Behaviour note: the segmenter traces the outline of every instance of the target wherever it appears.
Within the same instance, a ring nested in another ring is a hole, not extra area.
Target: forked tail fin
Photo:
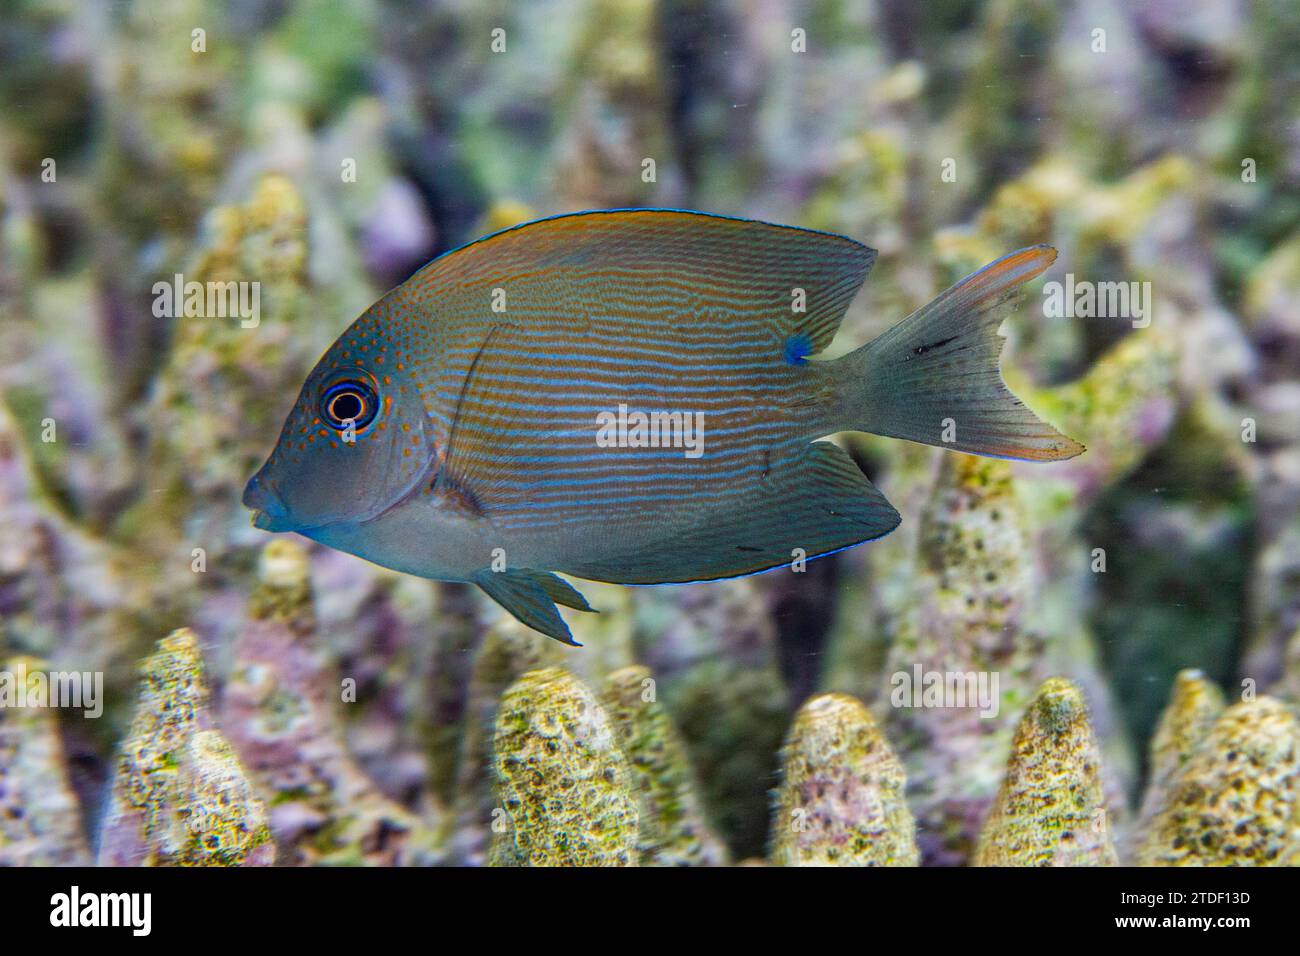
[[[838,360],[845,376],[841,392],[845,400],[842,412],[848,428],[988,456],[1046,461],[1069,459],[1085,448],[1036,417],[1004,384],[998,365],[1002,341],[996,330],[1015,304],[1022,284],[1045,271],[1056,258],[1055,248],[1040,245],[1014,252],[973,273],[870,343]]]

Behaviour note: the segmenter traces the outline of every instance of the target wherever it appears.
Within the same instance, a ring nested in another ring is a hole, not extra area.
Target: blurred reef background
[[[1300,60],[1300,7],[1290,0],[806,0],[354,0],[8,1],[0,18],[0,670],[103,672],[106,712],[0,708],[0,864],[569,864],[1158,865],[1300,864]],[[978,459],[869,436],[839,436],[904,517],[893,536],[790,572],[664,590],[585,586],[599,617],[572,615],[577,651],[522,628],[472,591],[391,573],[342,554],[253,529],[239,499],[317,357],[360,311],[434,255],[530,217],[612,206],[686,207],[845,233],[881,251],[833,349],[839,353],[878,334],[961,276],[1019,246],[1050,242],[1061,251],[1047,281],[1150,282],[1151,319],[1050,317],[1036,287],[1008,323],[1004,371],[1016,392],[1089,451],[1051,467]],[[185,280],[260,282],[261,321],[156,317],[154,283]],[[927,671],[998,674],[997,712],[892,705],[893,674]]]

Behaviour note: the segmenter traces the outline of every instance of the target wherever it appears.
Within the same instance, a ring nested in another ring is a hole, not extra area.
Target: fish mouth
[[[252,523],[254,527],[270,532],[278,532],[302,530],[291,521],[282,500],[270,481],[259,472],[249,480],[242,497],[243,504],[252,511]]]
[[[252,512],[251,524],[258,529],[273,533],[293,532],[311,538],[321,530],[339,525],[354,523],[349,521],[327,522],[309,525],[293,519],[273,483],[259,472],[250,479],[243,493],[242,504]]]
[[[432,455],[426,465],[416,474],[403,491],[390,502],[377,506],[367,513],[307,525],[293,519],[278,490],[273,479],[268,476],[266,465],[249,479],[242,495],[242,504],[252,512],[251,523],[256,528],[273,533],[294,532],[313,539],[327,529],[346,527],[359,528],[383,519],[418,497],[441,468],[442,460],[438,455]]]
[[[304,531],[282,516],[274,515],[263,509],[254,509],[251,522],[254,527],[270,532]]]

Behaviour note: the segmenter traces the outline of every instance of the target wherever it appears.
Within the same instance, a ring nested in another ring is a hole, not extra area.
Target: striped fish
[[[1043,245],[1015,252],[972,274],[874,341],[835,361],[819,360],[876,258],[873,250],[847,237],[681,210],[614,210],[561,216],[510,228],[443,255],[375,303],[342,334],[311,372],[267,462],[250,481],[243,497],[260,529],[295,532],[391,568],[435,579],[475,583],[523,623],[568,644],[574,641],[555,604],[591,611],[585,599],[555,572],[603,582],[651,584],[719,579],[754,573],[844,549],[891,532],[900,516],[840,448],[819,438],[844,430],[871,432],[983,455],[1040,460],[1068,459],[1083,448],[1038,419],[1006,389],[999,371],[999,326],[1018,287],[1050,266],[1056,251]]]

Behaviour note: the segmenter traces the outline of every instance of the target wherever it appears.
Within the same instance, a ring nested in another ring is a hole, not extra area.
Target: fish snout
[[[242,500],[243,505],[254,512],[252,522],[255,527],[271,532],[291,530],[292,526],[286,507],[268,480],[259,472],[250,479],[243,493]]]

